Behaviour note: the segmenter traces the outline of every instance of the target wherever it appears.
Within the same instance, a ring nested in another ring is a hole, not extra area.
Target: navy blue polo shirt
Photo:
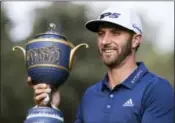
[[[104,80],[100,81],[96,84],[88,88],[85,93],[83,97],[78,111],[76,123],[174,123],[174,91],[172,87],[167,80],[156,75],[148,71],[148,70],[142,61],[141,63],[137,63],[138,67],[126,80],[119,85],[112,89],[108,88],[108,75],[105,76]]]

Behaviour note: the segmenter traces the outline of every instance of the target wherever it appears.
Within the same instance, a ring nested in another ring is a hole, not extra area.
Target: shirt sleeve
[[[174,91],[172,87],[169,83],[168,81],[162,79],[158,79],[150,85],[152,87],[148,87],[147,91],[145,93],[143,100],[143,109],[142,122],[140,123],[174,123],[174,108],[175,110],[174,103]]]

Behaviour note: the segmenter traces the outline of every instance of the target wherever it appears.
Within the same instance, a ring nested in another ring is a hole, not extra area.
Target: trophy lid
[[[56,27],[56,24],[54,23],[50,23],[48,29],[48,31],[44,33],[42,33],[38,34],[34,37],[38,39],[39,38],[52,38],[53,40],[53,38],[62,40],[67,41],[68,41],[66,37],[55,31]]]

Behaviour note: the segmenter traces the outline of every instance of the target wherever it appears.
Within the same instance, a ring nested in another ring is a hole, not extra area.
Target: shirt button
[[[112,94],[111,93],[110,98],[113,98],[115,96]]]
[[[108,110],[110,108],[112,107],[109,105],[107,105]]]

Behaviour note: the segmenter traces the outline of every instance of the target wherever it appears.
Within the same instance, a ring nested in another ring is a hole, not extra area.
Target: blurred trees
[[[25,82],[24,81],[26,78],[26,72],[24,66],[24,62],[22,54],[19,52],[16,54],[15,55],[12,51],[13,44],[14,45],[10,40],[8,33],[10,30],[12,23],[6,16],[4,11],[5,10],[1,9],[1,111],[2,115],[1,119],[3,123],[9,123],[14,121],[19,123],[20,121],[21,123],[21,117],[24,116],[24,112],[26,112],[26,109],[31,105],[32,101],[33,100],[26,100],[26,99],[28,95],[28,90],[24,88],[27,87]]]
[[[29,38],[22,42],[17,44],[11,42],[8,34],[13,23],[8,19],[5,13],[3,8],[1,8],[1,114],[1,122],[6,123],[19,123],[23,122],[26,116],[28,109],[35,105],[33,101],[33,90],[29,88],[26,82],[27,74],[24,64],[23,56],[20,51],[12,52],[12,46],[18,45],[25,46],[25,44],[37,34],[45,32],[48,30],[48,24],[53,21],[57,26],[56,30],[66,36],[73,44],[77,45],[84,42],[88,43],[91,47],[88,49],[82,48],[77,52],[75,60],[71,74],[69,78],[65,84],[60,88],[61,94],[61,102],[60,109],[64,112],[65,118],[65,123],[73,123],[76,117],[76,111],[80,102],[82,96],[86,88],[100,80],[103,79],[104,74],[106,73],[106,69],[102,62],[100,61],[96,44],[96,35],[90,32],[85,29],[84,25],[88,19],[85,13],[88,9],[86,6],[82,5],[73,4],[68,2],[56,2],[49,7],[35,10],[36,12],[36,20],[34,24],[33,32]],[[138,51],[138,60],[144,61],[150,70],[168,79],[173,86],[174,78],[174,73],[173,68],[174,64],[173,57],[174,53],[170,54],[163,55],[156,54],[152,48],[152,45],[150,41],[144,41]],[[145,23],[144,26],[148,26]]]

